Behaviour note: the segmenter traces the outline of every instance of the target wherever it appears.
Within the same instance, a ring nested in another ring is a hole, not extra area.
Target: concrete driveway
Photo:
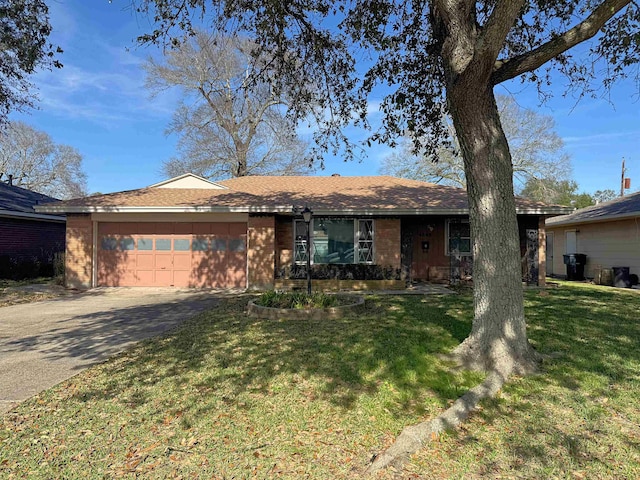
[[[215,306],[222,293],[207,291],[149,288],[130,289],[126,288],[101,288],[73,296],[47,301],[0,308],[0,414],[8,411],[16,404],[76,374],[92,365],[103,361],[140,340],[163,333],[203,310]]]

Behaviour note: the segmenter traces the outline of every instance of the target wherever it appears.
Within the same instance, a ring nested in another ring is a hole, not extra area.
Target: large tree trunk
[[[243,177],[248,175],[247,157],[248,155],[248,143],[236,142],[236,159],[234,177]]]
[[[497,372],[506,379],[511,373],[526,373],[536,370],[539,358],[528,342],[524,314],[519,241],[513,184],[513,172],[509,147],[502,128],[492,88],[485,85],[471,85],[467,82],[461,82],[448,88],[448,102],[464,160],[469,204],[474,263],[474,318],[471,334],[455,351],[456,356],[468,367]]]
[[[500,122],[497,108],[491,87],[480,88],[459,83],[448,89],[449,106],[463,154],[467,179],[474,261],[474,319],[471,333],[453,354],[466,366],[490,372],[485,381],[470,390],[439,416],[431,420],[405,428],[391,447],[373,460],[366,473],[372,474],[390,465],[400,466],[416,451],[444,430],[458,425],[474,410],[482,399],[495,395],[512,373],[522,374],[535,371],[538,365],[538,356],[528,342],[524,315],[519,243],[510,153]]]

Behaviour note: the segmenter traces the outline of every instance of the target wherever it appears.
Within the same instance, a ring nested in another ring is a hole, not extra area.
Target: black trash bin
[[[585,279],[584,274],[584,269],[586,262],[587,255],[583,254],[573,253],[575,254],[567,254],[563,255],[564,264],[566,265],[566,274],[567,280],[581,281]]]
[[[614,279],[613,283],[615,287],[624,288],[630,288],[631,286],[630,271],[630,267],[612,267]]]

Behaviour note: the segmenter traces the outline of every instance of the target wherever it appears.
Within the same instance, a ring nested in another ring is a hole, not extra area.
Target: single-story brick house
[[[58,200],[57,199],[0,181],[0,278],[21,278],[53,273],[52,263],[55,254],[64,251],[65,239],[65,215],[39,213],[34,210],[35,206]]]
[[[579,253],[587,255],[584,273],[587,278],[595,278],[602,269],[610,269],[614,267],[628,267],[631,274],[640,275],[640,192],[638,192],[592,206],[580,209],[570,214],[551,218],[546,221],[547,237],[548,270],[551,275],[564,276],[566,272],[563,255]]]
[[[142,189],[71,200],[40,208],[41,212],[67,214],[66,282],[69,287],[108,286],[170,286],[265,289],[278,285],[280,280],[296,276],[306,263],[306,226],[300,216],[293,213],[292,206],[308,206],[314,211],[311,226],[311,252],[314,275],[343,275],[352,279],[391,278],[443,282],[461,278],[471,271],[471,249],[466,192],[461,189],[387,176],[344,177],[340,176],[254,176],[211,182],[190,173]],[[526,267],[525,277],[531,284],[544,280],[544,241],[544,220],[546,216],[567,213],[567,208],[518,199],[519,227]]]

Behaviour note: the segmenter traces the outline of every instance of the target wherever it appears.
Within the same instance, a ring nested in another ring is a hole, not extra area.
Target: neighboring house
[[[306,226],[299,215],[293,214],[292,207],[308,206],[314,211],[311,226],[311,250],[313,270],[332,268],[332,274],[341,271],[352,278],[384,272],[404,279],[440,282],[454,281],[471,274],[471,245],[466,192],[462,189],[385,176],[351,177],[333,176],[321,177],[309,176],[287,177],[254,176],[211,182],[189,173],[142,189],[72,200],[39,208],[40,213],[67,213],[66,282],[73,287],[110,286],[170,286],[271,289],[277,279],[300,273],[306,262]],[[525,278],[532,284],[544,279],[544,254],[539,254],[538,239],[544,239],[544,216],[567,213],[568,208],[517,199],[519,223]]]
[[[563,255],[577,253],[586,254],[585,275],[588,279],[596,277],[601,269],[610,269],[614,267],[630,267],[630,274],[640,274],[640,192],[629,195],[578,210],[571,214],[551,218],[546,221],[547,235],[547,273],[565,277],[566,268],[563,262]]]
[[[15,186],[0,182],[0,278],[22,278],[40,275],[51,275],[53,271],[53,259],[55,254],[64,251],[65,239],[65,216],[60,214],[51,215],[36,212],[33,207],[57,200],[51,197]]]

